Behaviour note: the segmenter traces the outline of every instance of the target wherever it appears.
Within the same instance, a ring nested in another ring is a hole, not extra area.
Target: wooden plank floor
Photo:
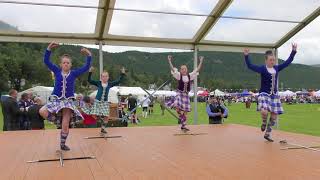
[[[214,126],[204,125],[190,126],[193,133],[208,133],[203,135],[193,136],[174,136],[175,133],[180,133],[177,126],[161,127],[113,128],[109,130],[109,135],[121,135],[123,138],[107,139],[83,139],[85,136],[98,136],[99,129],[72,129],[67,143],[73,150],[65,153],[65,157],[96,156],[96,159],[90,160],[65,161],[65,166],[61,168],[59,162],[26,163],[27,160],[57,158],[55,153],[59,142],[59,130],[5,132],[0,134],[0,179],[23,179],[32,180],[55,179],[60,180],[64,179],[73,180],[108,179],[112,180],[123,179],[223,179],[231,180],[236,179],[250,180],[255,179],[291,179],[316,180],[320,179],[320,153],[304,149],[296,150],[279,150],[284,146],[279,144],[279,140],[285,139],[289,142],[307,145],[315,145],[320,144],[320,138],[278,131],[274,133],[275,143],[265,142],[259,129],[240,125],[218,125]]]

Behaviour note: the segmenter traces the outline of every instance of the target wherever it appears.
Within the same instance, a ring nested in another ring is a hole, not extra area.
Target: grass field
[[[285,114],[280,116],[280,130],[311,135],[320,136],[320,104],[308,104],[286,105],[284,103]],[[259,114],[255,110],[256,106],[254,103],[251,109],[245,109],[244,104],[233,104],[228,107],[229,111],[229,116],[224,123],[230,123],[247,125],[252,126],[259,127],[261,122]],[[162,117],[159,105],[156,103],[154,110],[154,114],[145,119],[140,117],[141,123],[138,125],[130,125],[130,127],[139,126],[153,126],[176,125],[178,121],[167,112]],[[208,118],[205,111],[205,103],[199,103],[198,106],[199,119],[198,122],[200,124],[208,124]],[[193,124],[193,111],[188,116],[188,124]],[[0,126],[2,131],[3,122],[1,108],[0,109]],[[51,130],[54,126],[46,122],[46,128]],[[138,109],[138,115],[141,115],[141,109]]]

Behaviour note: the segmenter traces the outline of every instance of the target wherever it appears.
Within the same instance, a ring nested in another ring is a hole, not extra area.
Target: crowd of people
[[[33,96],[33,93],[23,93],[18,101],[18,92],[13,89],[9,91],[9,95],[1,104],[3,115],[4,116],[3,131],[24,130],[36,130],[45,128],[44,123],[44,118],[40,117],[39,110],[43,105],[41,98]]]

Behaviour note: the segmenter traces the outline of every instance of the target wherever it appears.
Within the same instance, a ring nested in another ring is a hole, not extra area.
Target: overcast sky
[[[93,33],[95,25],[97,10],[93,9],[68,8],[1,4],[0,9],[0,20],[4,21],[17,27],[23,31],[82,33]],[[115,11],[113,15],[113,20],[110,27],[109,33],[116,35],[127,35],[153,37],[180,38],[192,38],[205,19],[205,17],[183,16]],[[217,23],[205,38],[206,40],[229,41],[263,43],[273,43],[278,40],[297,24],[293,23],[287,23],[265,22],[242,20],[220,19]],[[315,9],[320,6],[320,0],[259,0],[255,1],[249,0],[235,0],[223,15],[232,16],[249,17],[271,19],[301,21]],[[208,14],[219,0],[117,0],[116,7],[121,8],[141,9],[163,11]],[[279,54],[280,58],[286,58],[290,52],[292,42],[297,42],[299,47],[299,51],[295,60],[296,63],[311,64],[320,64],[320,18],[317,19],[300,32],[279,49]],[[98,0],[58,0],[54,1],[48,0],[13,0],[19,1],[46,2],[97,6]],[[104,50],[115,52],[130,50],[149,51],[153,52],[172,51],[167,49],[142,48],[130,47],[114,47],[106,46]]]

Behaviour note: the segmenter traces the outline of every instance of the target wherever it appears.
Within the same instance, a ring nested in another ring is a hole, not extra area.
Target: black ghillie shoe
[[[66,151],[70,151],[70,148],[66,145],[61,145],[60,148],[61,150]]]
[[[102,127],[100,133],[103,134],[107,134],[107,131],[103,128]]]
[[[274,142],[273,138],[272,140],[270,134],[266,134],[265,136],[264,134],[264,139],[265,139],[270,142]]]
[[[187,132],[191,130],[185,127],[181,127],[181,129],[183,132]]]

